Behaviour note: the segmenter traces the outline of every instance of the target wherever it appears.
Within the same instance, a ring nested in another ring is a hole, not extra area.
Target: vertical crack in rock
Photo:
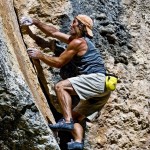
[[[49,150],[59,150],[59,147],[55,139],[54,135],[51,131],[47,125],[46,119],[47,116],[51,122],[55,122],[52,114],[49,108],[45,97],[39,85],[35,72],[30,65],[23,42],[21,37],[16,18],[11,0],[0,1],[0,54],[0,114],[0,149],[4,149],[33,150],[33,149],[42,150],[48,149]]]

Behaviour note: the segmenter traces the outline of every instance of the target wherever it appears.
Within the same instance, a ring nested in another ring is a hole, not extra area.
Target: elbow
[[[64,66],[60,64],[60,65],[57,66],[58,69],[59,67],[59,69],[63,67]]]
[[[55,67],[60,69],[61,68],[63,67],[63,64],[59,62],[59,63],[56,64]]]
[[[54,29],[51,33],[51,37],[56,38],[57,38],[57,32],[60,30]]]
[[[50,35],[48,36],[52,36],[50,37],[55,38],[55,34],[53,32],[48,34]]]

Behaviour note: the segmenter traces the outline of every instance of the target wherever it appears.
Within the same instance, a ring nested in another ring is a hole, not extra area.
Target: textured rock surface
[[[41,150],[52,150],[60,149],[55,139],[53,134],[47,126],[46,117],[47,116],[51,122],[55,122],[52,114],[48,107],[47,102],[43,94],[36,77],[35,72],[29,62],[24,45],[17,22],[16,16],[13,8],[12,1],[8,0],[4,2],[0,2],[0,8],[1,6],[0,15],[0,76],[0,149],[3,150],[28,150],[34,150],[32,149]],[[42,98],[42,103],[40,102]]]
[[[113,94],[110,100],[101,113],[101,116],[97,116],[97,119],[94,120],[94,123],[89,125],[88,135],[87,135],[90,147],[86,149],[92,149],[96,150],[101,149],[111,149],[120,150],[124,149],[137,150],[146,150],[150,149],[150,130],[149,121],[150,123],[149,113],[150,93],[149,95],[150,87],[149,72],[150,64],[149,66],[150,60],[149,50],[150,44],[150,4],[146,1],[123,0],[120,4],[121,8],[121,15],[118,19],[121,28],[125,30],[131,36],[126,36],[121,33],[123,32],[115,32],[116,37],[120,47],[119,49],[114,45],[115,49],[117,48],[116,54],[117,58],[117,64],[115,61],[115,57],[109,54],[108,64],[107,65],[109,69],[116,72],[120,78],[120,82],[117,89]],[[128,62],[126,63],[122,63],[122,58]],[[123,38],[123,41],[120,41],[119,36]]]
[[[93,117],[93,122],[88,124],[85,140],[85,149],[88,150],[113,150],[146,150],[150,149],[150,122],[149,113],[150,93],[149,95],[150,87],[150,55],[149,51],[150,43],[150,5],[149,0],[120,0],[84,0],[80,1],[76,0],[41,0],[15,0],[15,6],[19,18],[23,15],[30,15],[31,17],[35,17],[48,24],[53,24],[61,30],[67,33],[69,30],[69,25],[74,16],[79,13],[83,13],[89,15],[93,18],[95,24],[94,29],[94,34],[95,36],[93,40],[96,45],[100,50],[105,58],[106,66],[109,72],[112,72],[119,76],[120,80],[116,91],[112,93],[112,95],[104,109]],[[53,40],[42,33],[34,26],[30,27],[34,33],[39,35],[43,39],[41,43],[38,41],[34,42],[28,35],[23,32],[25,42],[27,46],[37,47],[46,52],[53,55],[51,51],[53,48]],[[59,78],[59,70],[57,70],[42,64],[46,80],[44,84],[47,89],[46,92],[51,94],[47,97],[51,99],[53,85],[52,78],[56,83]]]

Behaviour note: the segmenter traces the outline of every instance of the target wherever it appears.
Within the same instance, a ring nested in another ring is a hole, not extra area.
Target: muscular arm
[[[48,65],[52,67],[60,68],[69,62],[75,54],[75,51],[73,50],[65,50],[61,56],[57,57],[55,57],[49,56],[45,54],[44,53],[40,59],[41,60]]]
[[[69,62],[75,55],[81,51],[82,51],[85,46],[82,45],[84,45],[82,41],[77,39],[76,39],[71,42],[70,43],[65,51],[58,57],[54,57],[41,53],[41,51],[37,50],[29,50],[28,53],[30,57],[35,59],[39,59],[48,65],[53,67],[60,68]]]
[[[36,26],[43,32],[47,35],[58,39],[63,42],[68,44],[69,42],[69,38],[71,36],[60,32],[59,30],[52,26],[48,25],[45,24],[36,19],[33,19],[33,24]]]

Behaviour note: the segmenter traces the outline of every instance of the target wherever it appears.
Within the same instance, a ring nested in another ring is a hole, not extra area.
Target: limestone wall
[[[83,1],[74,0],[14,0],[14,4],[17,15],[19,19],[24,15],[28,15],[36,18],[48,24],[53,24],[62,31],[66,33],[69,31],[69,26],[74,16],[80,13],[86,14],[92,17],[94,21],[94,37],[93,41],[99,49],[104,57],[107,69],[109,72],[114,73],[119,76],[119,82],[116,91],[113,92],[108,102],[101,112],[97,112],[95,115],[91,116],[92,122],[87,124],[87,127],[85,139],[85,150],[143,150],[150,149],[150,129],[149,124],[150,120],[149,116],[150,90],[150,77],[149,73],[150,69],[150,56],[149,52],[150,42],[150,7],[149,0],[120,0],[81,0]],[[55,41],[41,32],[34,26],[30,28],[34,35],[38,35],[39,37],[33,40],[30,36],[26,34],[26,29],[20,29],[27,47],[36,47],[51,55],[53,55]],[[46,97],[50,100],[54,100],[55,96],[53,89],[53,84],[60,80],[59,70],[50,67],[42,63],[39,63],[43,69],[44,76],[38,74],[42,81],[47,94],[51,93]],[[27,58],[26,52],[24,57]],[[22,70],[21,74],[25,75]],[[54,107],[59,110],[58,106]],[[25,68],[21,66],[20,69]]]

